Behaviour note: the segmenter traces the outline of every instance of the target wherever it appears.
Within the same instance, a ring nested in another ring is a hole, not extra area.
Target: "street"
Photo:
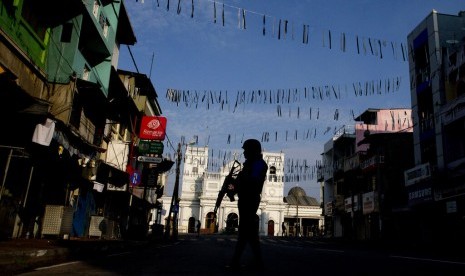
[[[239,273],[228,271],[225,267],[231,257],[236,240],[236,236],[219,235],[207,235],[198,237],[194,235],[180,235],[177,241],[170,244],[157,244],[143,250],[113,253],[97,259],[73,261],[48,267],[43,267],[21,275],[229,275],[239,274],[244,275],[288,275],[294,273],[306,275],[324,274],[331,275],[461,275],[465,269],[465,258],[462,254],[455,256],[450,254],[430,253],[406,249],[401,250],[387,249],[301,238],[271,237],[262,237],[261,241],[265,264],[265,270],[259,273],[249,269],[246,265],[252,258],[250,250],[246,250],[242,259],[244,266]]]

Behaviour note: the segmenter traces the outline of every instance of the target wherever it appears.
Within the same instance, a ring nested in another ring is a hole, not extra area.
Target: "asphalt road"
[[[406,249],[391,249],[371,247],[299,238],[263,237],[261,241],[265,264],[265,269],[261,272],[252,271],[245,266],[238,272],[230,272],[224,267],[229,261],[233,251],[236,240],[235,236],[214,235],[210,236],[180,235],[177,242],[166,245],[156,245],[135,251],[126,251],[105,255],[87,260],[74,261],[36,269],[23,275],[345,275],[447,275],[463,275],[465,271],[465,259],[463,253],[445,252],[425,252]],[[242,259],[244,266],[253,259],[251,253],[248,248]]]

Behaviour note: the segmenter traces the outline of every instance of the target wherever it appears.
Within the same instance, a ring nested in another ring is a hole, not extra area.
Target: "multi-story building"
[[[355,130],[353,126],[345,126],[337,131],[334,137],[325,143],[321,162],[318,168],[318,180],[321,184],[323,197],[323,213],[325,218],[324,223],[324,230],[326,235],[336,237],[340,237],[343,235],[343,231],[341,218],[338,214],[339,210],[343,208],[344,201],[341,184],[341,173],[343,170],[344,159],[354,154],[355,150]],[[357,166],[359,162],[352,165]]]
[[[318,179],[322,184],[326,234],[335,237],[341,237],[359,239],[375,239],[383,235],[393,235],[389,230],[391,222],[394,221],[392,213],[402,209],[405,204],[402,194],[396,194],[403,187],[403,172],[412,162],[412,158],[409,158],[412,130],[411,114],[410,109],[368,109],[355,119],[355,126],[341,128],[332,139],[325,144],[321,164],[319,168]]]
[[[464,240],[465,223],[464,219],[465,211],[465,107],[465,12],[461,11],[457,15],[441,14],[433,10],[427,17],[414,28],[408,36],[409,52],[409,65],[411,84],[412,114],[414,119],[414,148],[415,166],[405,173],[405,184],[408,190],[409,207],[416,211],[417,233],[416,238],[423,240],[431,240],[447,238]]]
[[[230,161],[226,159],[219,172],[208,171],[209,157],[209,147],[186,145],[182,179],[181,194],[179,195],[178,228],[180,232],[194,232],[196,223],[199,219],[202,230],[207,233],[230,231],[234,231],[238,226],[237,195],[235,201],[231,202],[229,198],[225,196],[217,213],[217,221],[215,221],[214,210],[219,191],[234,162],[234,158]],[[284,222],[288,235],[296,235],[296,226],[300,224],[300,235],[308,235],[312,231],[320,228],[323,222],[321,214],[321,207],[317,200],[306,195],[304,190],[299,187],[292,188],[287,196],[284,196],[284,153],[263,152],[263,157],[269,168],[262,192],[261,202],[257,214],[260,219],[260,235],[266,235],[273,236],[282,234],[282,226]],[[167,196],[163,196],[163,205],[166,212],[165,221],[169,214],[171,198]]]
[[[137,202],[137,198],[131,201],[132,191],[129,184],[130,168],[137,153],[137,135],[142,115],[160,115],[161,111],[156,98],[156,93],[149,79],[141,74],[134,77],[135,85],[124,78],[125,72],[117,71],[120,45],[135,45],[136,39],[126,11],[124,1],[92,0],[78,0],[64,1],[0,0],[0,116],[7,118],[0,140],[0,165],[4,173],[0,193],[0,221],[1,236],[12,237],[23,236],[28,232],[34,235],[63,235],[88,236],[105,218],[107,223],[120,224],[126,229],[130,225],[127,204]],[[92,221],[93,214],[99,217]]]

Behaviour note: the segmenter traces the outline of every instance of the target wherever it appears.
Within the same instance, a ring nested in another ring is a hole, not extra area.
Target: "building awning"
[[[163,159],[161,163],[157,164],[156,168],[159,173],[164,173],[170,170],[174,164],[174,161],[169,160],[167,159]]]
[[[47,101],[40,99],[34,97],[30,95],[24,90],[19,86],[18,86],[14,80],[15,76],[5,71],[1,70],[4,73],[0,73],[0,87],[2,87],[0,94],[0,109],[2,113],[10,115],[13,114],[35,115],[46,116],[50,109],[51,103]]]
[[[117,39],[120,44],[133,45],[137,42],[137,40],[126,9],[124,2],[121,2],[121,5],[119,17],[118,26],[116,36],[117,34]]]
[[[127,125],[134,123],[136,117],[136,121],[140,121],[141,117],[140,113],[132,98],[128,94],[127,88],[125,87],[118,74],[116,70],[112,67],[111,71],[110,80],[110,86],[108,99],[106,107],[107,107],[107,118],[114,121],[119,122],[125,123]]]
[[[95,122],[104,121],[105,117],[106,109],[107,98],[99,84],[80,79],[78,78],[76,81],[76,85],[80,101],[82,101],[84,112],[88,118]]]
[[[0,115],[4,119],[3,130],[2,134],[0,138],[0,143],[11,146],[24,147],[31,142],[32,136],[37,124],[41,124],[45,122],[46,118],[49,116],[49,112],[51,105],[49,102],[33,97],[16,83],[16,76],[7,70],[0,64]]]
[[[110,184],[117,187],[121,187],[127,184],[129,184],[129,176],[128,172],[122,171],[109,165],[104,162],[101,162],[98,166],[96,178],[96,181],[100,183],[106,184]]]
[[[82,153],[88,155],[94,155],[95,152],[99,152],[102,153],[106,151],[106,149],[100,147],[95,145],[88,142],[82,137],[77,133],[73,131],[60,120],[55,120],[55,135],[54,139],[58,142],[63,145],[71,145]],[[70,148],[65,146],[65,147],[69,152]]]

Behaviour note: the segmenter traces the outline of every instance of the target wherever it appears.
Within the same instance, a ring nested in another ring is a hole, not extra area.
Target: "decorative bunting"
[[[363,50],[363,54],[366,55],[369,53],[373,56],[383,59],[385,58],[385,52],[383,52],[383,48],[387,48],[389,43],[385,40],[374,38],[368,38],[362,37],[361,41],[359,35],[355,35],[354,41],[357,54],[361,54],[361,47]],[[230,5],[226,5],[222,2],[222,26],[225,26],[225,7],[236,10],[238,15],[238,29],[247,30],[246,21],[246,14],[250,13],[262,17],[262,35],[264,36],[268,33],[266,32],[267,22],[266,17],[272,18],[272,31],[271,36],[274,37],[275,33],[275,26],[277,19],[276,17],[248,10],[243,8]],[[277,39],[281,41],[281,38],[286,39],[289,33],[289,26],[290,24],[291,39],[294,40],[294,21],[286,19],[279,19],[278,22]],[[334,49],[333,44],[333,32],[327,29],[323,31],[322,46],[331,50]],[[302,44],[309,45],[310,26],[309,24],[302,24]],[[340,35],[340,51],[345,52],[347,51],[347,33],[343,31]],[[213,7],[213,23],[217,24],[217,1],[211,0],[203,0],[212,3]],[[390,42],[392,53],[392,57],[397,61],[397,51],[398,43]],[[400,44],[400,49],[402,53],[402,61],[406,62],[406,54],[407,52],[403,43]],[[182,11],[181,7],[182,5],[181,0],[178,0],[178,3],[176,13],[179,15]],[[190,17],[194,18],[194,0],[191,0],[191,12]],[[166,0],[166,10],[169,11],[170,7],[170,0]],[[281,34],[281,21],[283,24],[283,31]],[[159,7],[159,0],[157,0],[157,7]],[[369,51],[368,51],[366,43],[368,43]],[[312,26],[312,30],[317,29]]]
[[[350,95],[348,89],[348,85],[324,85],[322,86],[313,86],[301,88],[285,89],[253,90],[246,92],[245,90],[236,92],[236,97],[235,104],[232,111],[234,113],[240,105],[251,104],[261,104],[265,103],[277,105],[277,113],[280,118],[282,115],[282,104],[293,104],[310,103],[315,101],[334,100],[341,100],[343,95]],[[177,107],[181,102],[184,106],[198,108],[200,104],[204,104],[207,109],[216,105],[221,106],[217,109],[223,110],[226,104],[229,111],[229,103],[233,101],[229,99],[227,91],[211,91],[207,91],[168,89],[165,97],[169,102],[176,103]],[[395,77],[393,78],[367,81],[363,82],[356,82],[352,83],[353,92],[354,97],[371,96],[394,93],[400,90],[400,86],[402,81],[401,77]],[[296,113],[300,116],[300,106]],[[312,91],[310,97],[308,91]]]
[[[320,108],[312,105],[315,101],[340,100],[344,97],[363,97],[394,93],[400,90],[401,78],[397,77],[383,80],[358,81],[344,85],[316,85],[300,88],[246,90],[238,90],[234,92],[223,90],[218,91],[212,90],[199,91],[195,90],[167,89],[166,99],[180,108],[212,108],[233,113],[248,104],[265,104],[276,105],[277,117],[282,117],[282,109],[291,104],[299,104],[294,107],[289,106],[288,116],[300,119],[315,121],[320,119]],[[402,62],[407,60],[408,46],[404,43],[388,42],[382,39],[355,35],[355,40],[349,40],[346,32],[338,33],[327,29],[322,31],[322,46],[331,50],[339,48],[344,53],[350,48],[349,43],[355,42],[357,54],[369,55],[383,59],[391,55],[397,61],[402,54]],[[253,29],[254,18],[246,18],[258,15],[261,20],[262,36],[270,36],[279,40],[288,40],[290,34],[293,41],[295,31],[294,26],[295,20],[283,19],[255,12],[221,3],[222,7],[221,16],[222,26],[225,26],[225,16],[231,13],[225,13],[225,7],[237,11],[239,29],[247,30],[246,19],[253,23],[248,27]],[[261,143],[281,143],[287,141],[309,141],[323,136],[336,134],[339,127],[335,126],[324,126],[316,125],[303,129],[273,130],[262,131]],[[284,161],[286,181],[292,181],[297,182],[315,179],[317,170],[330,170],[335,164],[324,164],[318,159],[313,167],[308,160],[288,158]],[[220,151],[211,149],[211,155],[208,159],[208,169],[219,169],[240,154],[226,151]],[[406,114],[391,112],[391,117],[383,123],[386,130],[401,126],[405,128],[413,126],[412,121]],[[308,37],[312,36],[312,43],[318,43],[315,33],[319,32],[316,27],[304,23],[295,25],[302,26],[302,38],[301,43],[307,45],[311,44]],[[227,144],[242,144],[245,136],[237,133],[223,133]],[[342,111],[336,107],[333,111],[322,108],[322,118],[332,117],[334,121],[338,121]],[[213,24],[218,23],[217,10],[217,1],[205,0],[213,4]],[[178,0],[176,15],[183,13],[181,0]],[[194,0],[191,0],[190,18],[194,18]],[[166,11],[170,12],[170,0],[166,0]],[[348,113],[355,119],[355,112],[351,109]],[[206,135],[205,139],[208,146],[210,137]],[[156,7],[160,7],[160,0],[156,1]],[[185,138],[181,136],[181,143],[185,144]],[[339,45],[336,45],[338,35],[340,35]],[[199,162],[206,163],[205,159]],[[390,46],[391,50],[385,50]]]

